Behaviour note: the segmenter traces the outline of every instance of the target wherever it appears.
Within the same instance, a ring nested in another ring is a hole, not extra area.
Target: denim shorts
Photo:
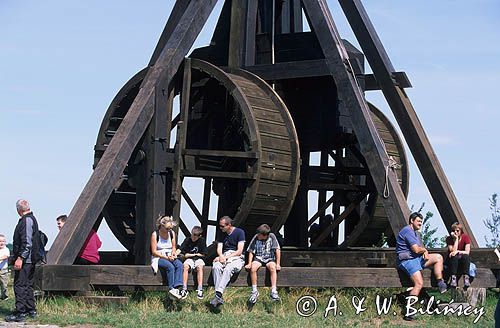
[[[398,268],[406,272],[410,277],[415,273],[426,268],[425,267],[426,260],[421,256],[418,257],[413,259],[405,260],[401,261],[399,265],[398,264]]]

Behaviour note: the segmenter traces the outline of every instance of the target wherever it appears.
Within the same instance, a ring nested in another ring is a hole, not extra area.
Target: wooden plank
[[[256,179],[256,174],[251,172],[234,172],[220,171],[198,170],[183,170],[182,173],[183,176],[187,177],[220,178],[243,179],[247,179],[252,180]]]
[[[308,189],[311,190],[328,190],[332,191],[337,190],[352,191],[359,192],[363,191],[367,192],[372,190],[370,188],[366,186],[352,185],[348,184],[332,183],[324,183],[312,181],[305,180],[304,182],[303,180],[303,186]]]
[[[70,213],[68,221],[54,242],[47,259],[50,264],[68,264],[73,263],[87,236],[103,209],[106,202],[113,190],[115,183],[121,175],[135,147],[143,135],[153,116],[155,92],[158,81],[162,81],[167,87],[198,35],[215,5],[217,0],[191,1],[190,2],[155,63],[148,71],[140,90],[119,128],[110,143]]]
[[[240,158],[257,159],[258,157],[257,152],[247,152],[233,151],[215,150],[193,149],[184,149],[182,153],[186,155],[201,156],[226,157],[233,158]]]
[[[283,267],[278,276],[278,287],[377,287],[396,288],[412,285],[410,280],[404,274],[400,274],[396,268],[363,268],[341,267],[328,268],[310,267]],[[74,278],[62,275],[58,287],[68,287],[63,290],[89,290],[90,285],[97,286],[156,286],[162,289],[167,288],[162,283],[161,274],[153,275],[152,271],[150,266],[63,266],[59,265],[48,268],[55,274],[70,271],[81,277],[78,273],[88,270],[88,286],[84,289],[82,285],[78,286],[67,284],[69,280]],[[479,268],[477,278],[472,282],[472,287],[495,287],[497,282],[494,275],[490,269]],[[229,286],[236,287],[246,287],[250,285],[249,274],[243,269]],[[258,286],[271,286],[266,270],[258,270]],[[424,270],[424,287],[435,287],[434,281],[431,277],[431,270]],[[207,266],[204,270],[204,286],[213,285],[211,277],[211,267]],[[56,286],[48,285],[44,290],[62,290],[60,289],[49,289]],[[189,278],[189,284],[193,286],[193,281]]]
[[[41,282],[40,289],[45,290],[59,291],[72,290],[90,290],[90,283],[88,265],[78,270],[73,266],[51,266],[47,265],[41,267],[35,271],[36,279],[34,280]]]
[[[362,152],[368,165],[373,180],[379,194],[383,195],[386,187],[388,191],[388,198],[382,197],[391,226],[396,235],[406,224],[410,211],[396,175],[390,172],[386,180],[385,173],[389,160],[383,144],[379,137],[375,126],[371,118],[370,111],[362,93],[358,86],[354,76],[349,73],[344,63],[344,57],[346,52],[332,18],[325,0],[302,0],[312,28],[317,36],[327,62],[330,73],[335,80],[340,100],[346,107],[351,109],[351,121]]]
[[[294,258],[305,257],[309,258],[313,267],[368,267],[367,259],[384,257],[387,261],[387,267],[396,267],[396,257],[395,248],[354,247],[350,247],[335,250],[319,248],[315,250],[299,248],[295,249],[285,246],[282,250],[282,266],[294,266]],[[479,249],[473,248],[470,255],[472,261],[477,267],[498,270],[500,269],[500,264],[492,249],[483,248]],[[447,251],[443,248],[431,249],[428,252],[441,254],[445,259],[447,255]]]
[[[249,71],[268,81],[273,80],[277,80],[297,78],[314,77],[329,75],[326,60],[320,59],[318,60],[310,60],[291,62],[286,62],[271,64],[264,64],[244,67],[244,69]]]
[[[458,221],[470,237],[472,246],[478,248],[478,244],[448,180],[417,115],[410,101],[405,92],[401,87],[394,84],[393,77],[394,68],[360,0],[338,0],[359,42],[389,105],[400,127],[402,132],[437,207],[448,231],[454,222]]]

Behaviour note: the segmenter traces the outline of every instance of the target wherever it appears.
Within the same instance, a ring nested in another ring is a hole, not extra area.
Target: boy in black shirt
[[[205,263],[203,259],[207,252],[206,240],[202,237],[203,229],[198,226],[194,226],[191,232],[191,237],[185,239],[180,248],[181,252],[184,256],[183,275],[183,289],[181,292],[181,296],[184,300],[188,295],[187,288],[188,275],[190,271],[196,269],[197,273],[197,295],[198,299],[203,299],[203,293],[202,287],[203,281],[203,270]]]

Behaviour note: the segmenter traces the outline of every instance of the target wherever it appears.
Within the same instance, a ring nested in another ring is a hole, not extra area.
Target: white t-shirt
[[[0,249],[0,257],[7,256],[7,258],[1,261],[0,262],[0,270],[7,269],[8,265],[8,258],[10,255],[10,251],[7,247],[3,247],[5,248]]]

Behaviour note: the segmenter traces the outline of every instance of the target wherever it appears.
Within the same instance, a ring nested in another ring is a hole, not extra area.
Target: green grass
[[[497,294],[489,289],[484,314],[476,325],[472,323],[476,315],[458,317],[454,315],[420,315],[415,322],[403,322],[401,315],[402,308],[394,303],[389,314],[378,316],[376,312],[375,300],[377,295],[388,298],[400,292],[401,289],[346,288],[342,289],[316,289],[308,288],[280,289],[281,303],[274,303],[269,300],[269,288],[259,288],[260,294],[259,301],[252,309],[248,309],[246,302],[249,295],[249,288],[228,288],[224,296],[226,302],[217,313],[210,310],[208,303],[213,294],[211,287],[205,294],[205,300],[198,300],[194,292],[190,293],[188,299],[173,303],[168,300],[165,292],[148,292],[128,293],[130,300],[128,304],[123,306],[112,305],[102,306],[88,304],[63,296],[52,296],[39,299],[37,304],[39,315],[36,322],[41,324],[72,325],[88,325],[122,327],[219,327],[223,326],[280,327],[428,327],[434,328],[455,326],[466,327],[494,327],[493,316],[497,300]],[[304,295],[310,295],[316,298],[318,305],[316,313],[306,318],[299,316],[296,311],[296,301]],[[329,300],[334,295],[337,301],[337,316],[323,316]],[[353,297],[365,297],[364,306],[367,310],[357,315],[351,302]],[[8,301],[0,302],[0,314],[5,315],[14,307],[13,295],[8,296],[12,297]],[[443,301],[449,300],[449,295],[435,295]]]

